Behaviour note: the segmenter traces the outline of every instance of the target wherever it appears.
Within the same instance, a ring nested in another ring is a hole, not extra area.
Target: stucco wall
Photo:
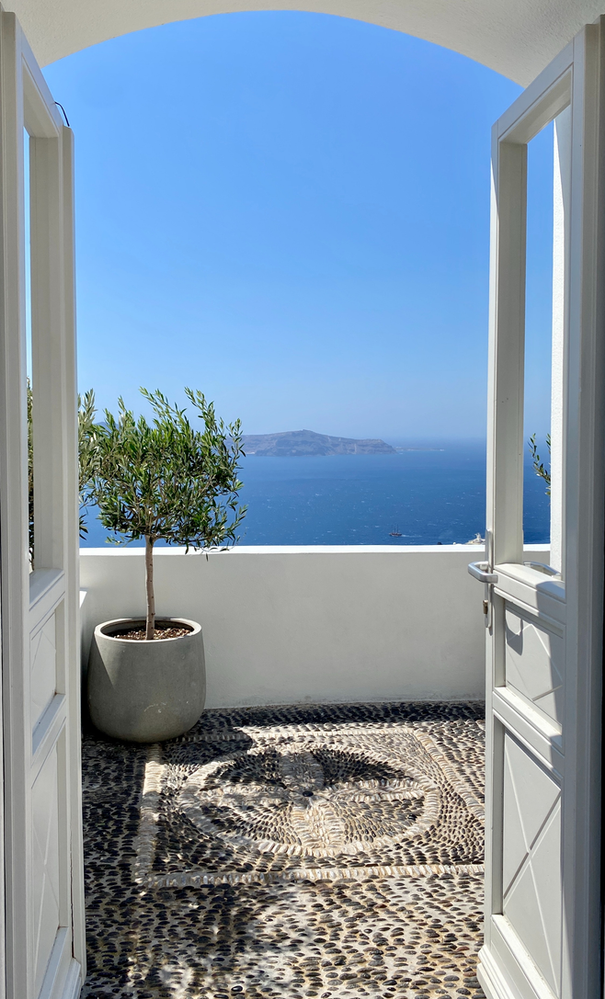
[[[205,555],[158,550],[155,569],[158,612],[198,620],[203,626],[207,663],[208,707],[308,702],[347,702],[395,699],[449,699],[482,698],[484,690],[484,632],[481,602],[484,589],[466,573],[467,562],[482,558],[482,549],[473,546],[393,548],[244,548]],[[93,627],[105,620],[144,612],[144,575],[143,550],[81,550],[81,586],[88,592],[83,607],[83,648],[86,656]],[[538,558],[543,549],[532,549],[532,558]]]
[[[16,12],[39,62],[43,65],[90,45],[130,32],[156,25],[208,15],[232,13],[245,10],[306,10],[362,20],[417,36],[462,53],[525,85],[561,50],[586,23],[591,23],[603,10],[598,0],[434,0],[278,0],[177,0],[104,0],[5,0],[5,9]]]

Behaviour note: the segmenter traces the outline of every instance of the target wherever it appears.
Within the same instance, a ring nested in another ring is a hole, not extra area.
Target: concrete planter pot
[[[183,619],[171,618],[157,619],[157,625],[188,626],[193,630],[184,636],[154,641],[124,639],[115,634],[128,628],[145,627],[145,620],[125,618],[106,622],[95,627],[89,661],[88,684],[88,702],[92,721],[99,730],[113,737],[136,742],[149,743],[176,737],[188,731],[198,720],[204,707],[206,686],[203,638],[200,624]]]

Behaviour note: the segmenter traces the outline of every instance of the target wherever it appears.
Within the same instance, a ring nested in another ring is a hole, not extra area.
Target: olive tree
[[[152,392],[142,388],[141,393],[150,405],[153,415],[151,423],[143,416],[137,417],[119,398],[117,417],[106,409],[104,421],[90,430],[90,458],[92,474],[86,493],[87,499],[98,506],[100,522],[123,542],[145,539],[146,601],[146,640],[155,638],[155,603],[153,569],[154,546],[159,539],[175,545],[205,549],[224,546],[237,540],[236,533],[247,509],[238,505],[238,494],[243,484],[238,479],[238,461],[243,452],[240,420],[228,425],[216,417],[214,407],[200,391],[185,389],[186,397],[202,423],[201,427],[192,424],[185,410],[171,404],[159,390]]]

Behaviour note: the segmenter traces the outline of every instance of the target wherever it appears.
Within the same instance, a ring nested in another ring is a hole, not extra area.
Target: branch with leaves
[[[536,432],[530,438],[528,442],[533,462],[533,466],[535,473],[545,481],[547,486],[546,493],[550,497],[551,491],[551,478],[550,469],[546,468],[541,459],[537,449]],[[551,436],[549,432],[546,437],[546,443],[550,459],[551,447]]]
[[[82,397],[78,396],[79,507],[79,533],[82,540],[87,533],[84,509],[89,505],[87,493],[92,477],[92,463],[94,459],[92,444],[96,413],[94,390],[89,390]],[[30,378],[27,382],[28,463],[29,552],[32,569],[34,566],[34,461],[33,416],[34,399]]]

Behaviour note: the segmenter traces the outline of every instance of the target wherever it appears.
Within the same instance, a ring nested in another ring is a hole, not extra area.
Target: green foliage
[[[213,403],[207,403],[202,392],[185,389],[187,397],[203,422],[203,430],[193,427],[184,410],[170,404],[160,391],[140,390],[155,414],[151,424],[143,417],[136,419],[120,397],[117,418],[106,409],[104,423],[95,425],[88,456],[93,473],[86,492],[89,501],[98,505],[101,524],[126,542],[146,537],[153,544],[160,539],[179,546],[204,548],[220,546],[237,541],[236,532],[245,514],[245,509],[238,506],[238,492],[242,486],[237,476],[239,456],[243,454],[240,421],[228,426],[216,418]]]
[[[80,538],[84,538],[87,532],[83,507],[88,505],[86,494],[91,481],[94,456],[92,445],[92,434],[96,413],[94,391],[89,389],[83,397],[78,396],[78,439],[79,461],[79,503],[80,507],[79,524]],[[34,469],[33,456],[34,452],[33,433],[33,393],[30,378],[27,382],[28,461],[28,496],[29,518],[29,550],[32,567],[34,563]]]
[[[536,434],[534,433],[530,438],[528,443],[533,461],[533,467],[536,474],[546,482],[546,494],[550,497],[551,491],[551,476],[550,472],[542,462],[537,450]],[[551,449],[551,436],[547,433],[546,440],[547,447],[550,457]]]
[[[94,478],[95,462],[94,432],[95,428],[96,411],[94,391],[89,389],[83,396],[78,396],[78,440],[80,508],[90,505],[88,494],[89,488]],[[80,538],[84,537],[87,531],[82,512],[80,518]]]

